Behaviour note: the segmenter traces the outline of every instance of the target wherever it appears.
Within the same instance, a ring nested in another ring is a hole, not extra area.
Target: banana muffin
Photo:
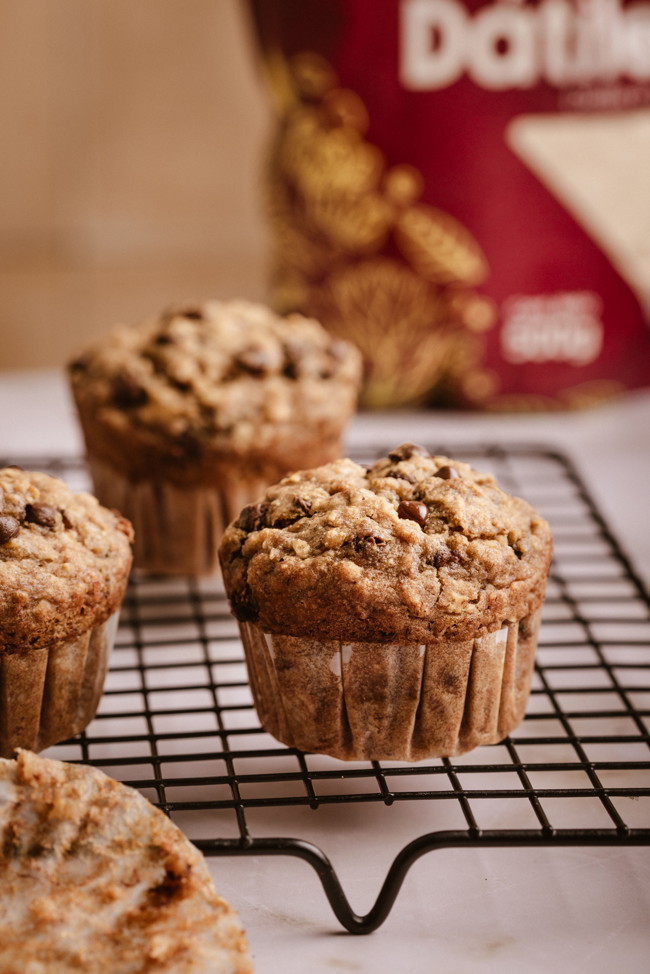
[[[105,974],[248,974],[253,971],[249,951],[238,917],[226,901],[217,895],[203,856],[168,818],[135,790],[112,779],[95,768],[55,761],[22,750],[15,761],[0,759],[0,971],[35,974],[65,974],[83,971]]]
[[[552,552],[550,526],[528,503],[503,491],[491,475],[413,444],[404,444],[368,469],[346,458],[285,477],[256,504],[247,506],[226,532],[221,547],[222,572],[233,612],[239,622],[255,702],[263,726],[285,744],[342,758],[411,760],[459,754],[476,746],[501,740],[522,721],[529,693],[541,611]]]
[[[94,716],[102,692],[109,654],[113,644],[119,611],[127,585],[132,558],[132,527],[119,513],[103,508],[91,494],[73,492],[62,480],[39,472],[28,472],[16,467],[0,468],[0,756],[11,757],[18,746],[38,751],[80,732]]]
[[[263,306],[243,301],[182,304],[132,327],[119,326],[69,364],[68,374],[85,440],[88,462],[96,494],[104,504],[120,509],[135,527],[134,565],[148,572],[209,575],[218,567],[217,547],[225,527],[246,504],[256,500],[266,487],[291,470],[321,464],[341,455],[341,435],[356,406],[361,378],[361,356],[353,345],[331,336],[316,321],[297,315],[282,319]]]

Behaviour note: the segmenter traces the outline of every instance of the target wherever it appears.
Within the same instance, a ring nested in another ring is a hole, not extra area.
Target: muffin
[[[11,757],[18,746],[38,751],[80,732],[94,716],[103,687],[108,658],[116,632],[119,608],[124,596],[132,559],[130,523],[116,512],[104,508],[88,493],[74,493],[58,478],[13,467],[0,468],[0,756]]]
[[[166,815],[131,787],[116,782],[95,768],[50,760],[22,751],[15,761],[0,761],[0,970],[36,973],[92,971],[96,974],[142,974],[153,971],[165,974],[250,974],[252,967],[248,947],[237,916],[226,901],[217,895],[204,859]]]
[[[103,504],[119,509],[134,523],[135,535],[134,564],[145,572],[208,575],[218,568],[218,547],[225,525],[268,486],[293,469],[319,465],[341,455],[341,434],[356,406],[361,374],[361,356],[351,344],[331,337],[316,321],[296,315],[283,319],[262,306],[242,301],[179,306],[133,327],[119,327],[71,362],[68,371],[82,429],[95,492]]]
[[[285,477],[256,504],[247,506],[225,532],[220,552],[226,590],[240,627],[255,702],[263,728],[287,745],[348,760],[384,759],[413,761],[436,756],[452,756],[502,739],[522,721],[529,693],[541,611],[552,551],[550,528],[528,503],[501,490],[491,475],[413,444],[404,444],[368,469],[346,458]]]

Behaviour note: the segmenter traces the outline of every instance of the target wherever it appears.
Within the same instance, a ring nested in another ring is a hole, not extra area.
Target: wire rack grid
[[[397,762],[349,763],[284,747],[262,730],[253,706],[238,632],[219,581],[133,577],[123,607],[117,641],[98,714],[83,734],[48,750],[49,756],[92,764],[136,788],[164,810],[207,856],[284,855],[301,857],[315,869],[337,920],[351,933],[369,933],[387,918],[409,868],[424,854],[440,848],[650,844],[650,598],[567,456],[540,446],[459,446],[434,444],[430,451],[463,459],[494,473],[502,487],[528,499],[552,524],[555,550],[527,716],[519,728],[501,743],[452,759],[433,759],[412,764]],[[365,838],[379,846],[393,830],[399,844],[370,910],[362,916],[354,911],[330,855],[311,837],[311,823],[332,817],[332,837],[338,850],[357,838],[360,809]],[[6,460],[62,477],[77,489],[89,486],[83,460],[31,457]],[[398,811],[418,809],[396,829]],[[367,462],[387,451],[378,449],[356,459]]]

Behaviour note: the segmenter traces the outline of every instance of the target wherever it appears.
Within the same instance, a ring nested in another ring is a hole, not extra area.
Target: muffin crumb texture
[[[116,512],[103,508],[91,494],[72,492],[62,480],[39,472],[27,472],[15,467],[0,468],[0,651],[15,652],[36,649],[76,636],[107,620],[119,608],[131,563],[132,528],[129,522]]]
[[[228,302],[210,301],[180,305],[131,327],[119,326],[69,364],[69,375],[86,436],[94,454],[129,474],[132,480],[145,479],[156,472],[185,483],[183,468],[189,460],[195,482],[209,482],[216,468],[224,475],[223,463],[236,456],[256,456],[261,469],[268,464],[272,470],[275,452],[279,454],[282,473],[299,465],[301,444],[313,445],[314,436],[338,441],[342,427],[356,406],[361,374],[361,355],[353,345],[330,335],[317,321],[297,315],[281,318],[264,306],[238,300]]]
[[[227,531],[220,551],[224,578],[235,616],[242,622],[256,622],[265,632],[327,639],[419,643],[480,637],[501,627],[505,622],[530,616],[542,603],[551,554],[551,538],[548,524],[528,503],[501,490],[491,474],[478,472],[466,463],[443,456],[431,456],[425,448],[407,442],[367,469],[347,458],[284,477],[259,503],[247,506]]]
[[[234,910],[216,892],[203,857],[168,818],[133,789],[114,781],[96,769],[49,760],[22,750],[15,761],[0,760],[0,970],[36,973],[86,971],[127,974],[249,974],[253,969],[245,936]]]

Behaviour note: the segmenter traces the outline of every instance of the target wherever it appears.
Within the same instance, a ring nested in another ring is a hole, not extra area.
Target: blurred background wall
[[[237,0],[0,0],[0,369],[60,366],[79,346],[117,321],[131,322],[174,301],[210,297],[264,299],[266,279],[266,229],[262,210],[259,171],[271,111],[256,70],[245,4]]]

